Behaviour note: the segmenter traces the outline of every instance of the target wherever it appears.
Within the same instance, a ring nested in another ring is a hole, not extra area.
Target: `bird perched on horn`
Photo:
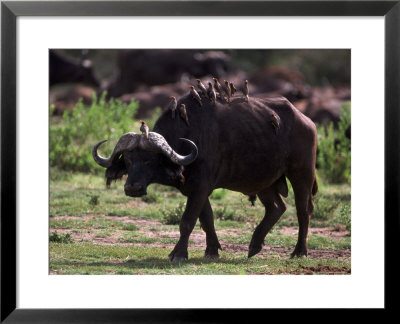
[[[141,120],[140,122],[141,124],[140,130],[142,133],[142,135],[143,133],[148,140],[149,137],[149,128],[145,123],[145,122]]]

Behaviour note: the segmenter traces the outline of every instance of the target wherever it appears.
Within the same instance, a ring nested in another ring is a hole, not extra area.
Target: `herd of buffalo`
[[[346,86],[338,86],[334,87],[330,85],[313,87],[308,84],[301,73],[282,67],[273,67],[263,68],[251,73],[246,73],[242,70],[236,71],[232,68],[231,57],[223,52],[219,51],[176,50],[119,50],[115,56],[115,71],[111,77],[100,80],[96,73],[96,66],[86,57],[87,53],[82,54],[79,60],[71,58],[56,50],[50,50],[50,101],[55,107],[54,114],[61,114],[66,109],[72,108],[81,97],[86,105],[91,103],[93,91],[100,93],[107,90],[108,97],[118,98],[127,103],[134,99],[140,101],[140,106],[136,118],[148,118],[156,107],[166,108],[170,96],[180,97],[186,93],[188,83],[195,85],[194,79],[217,77],[230,80],[235,84],[240,84],[245,80],[249,80],[249,91],[256,97],[270,97],[283,96],[293,103],[300,111],[317,123],[328,121],[338,122],[341,104],[350,100],[350,88]],[[52,91],[53,85],[62,83],[75,85],[63,91],[56,89]]]
[[[59,82],[62,76],[65,81],[85,83],[97,90],[107,90],[109,97],[118,97],[125,102],[135,98],[140,101],[139,115],[144,116],[157,106],[165,108],[151,132],[142,122],[142,134],[133,132],[122,134],[110,157],[102,157],[98,152],[98,147],[107,140],[102,138],[93,148],[92,153],[95,162],[106,169],[107,184],[126,175],[124,189],[126,196],[139,197],[147,194],[147,187],[153,182],[177,188],[188,199],[179,226],[180,238],[169,256],[170,260],[183,260],[188,258],[188,243],[190,235],[198,219],[206,235],[205,257],[218,258],[221,247],[215,230],[213,213],[209,197],[215,188],[224,188],[242,193],[254,200],[257,196],[265,208],[265,215],[254,231],[249,247],[248,258],[261,251],[266,235],[286,210],[284,198],[288,196],[287,178],[293,187],[299,227],[298,240],[291,257],[307,255],[307,237],[310,218],[314,207],[312,197],[319,191],[315,171],[317,147],[317,135],[315,123],[325,120],[338,121],[340,103],[350,99],[350,89],[310,88],[299,73],[280,68],[270,68],[248,75],[242,72],[232,72],[229,67],[229,56],[219,51],[125,50],[118,53],[118,71],[112,79],[102,83],[97,79],[90,64],[85,57],[75,63],[68,59],[65,66],[75,64],[70,73],[59,72],[58,77],[51,77],[52,84]],[[60,59],[61,55],[55,52],[50,55],[50,60]],[[208,89],[201,82],[213,77],[214,85],[207,81]],[[184,115],[180,107],[186,108]],[[64,65],[58,64],[59,70]]]

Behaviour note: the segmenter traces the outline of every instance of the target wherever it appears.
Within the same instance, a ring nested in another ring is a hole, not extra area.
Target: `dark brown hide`
[[[215,188],[225,188],[243,193],[253,198],[256,194],[265,207],[265,216],[254,232],[249,248],[249,258],[261,250],[266,234],[279,219],[286,209],[284,199],[288,194],[286,178],[290,180],[294,191],[299,225],[298,241],[292,256],[307,255],[307,235],[309,222],[313,208],[312,197],[317,191],[317,184],[315,174],[315,166],[317,142],[316,128],[313,122],[299,111],[285,98],[268,99],[250,97],[248,104],[242,96],[233,97],[231,103],[213,103],[204,97],[202,108],[189,94],[178,100],[178,106],[185,103],[190,122],[190,127],[180,118],[172,119],[169,111],[164,112],[155,124],[153,131],[163,135],[171,147],[180,154],[190,154],[190,149],[178,138],[187,138],[194,142],[198,149],[198,157],[193,163],[184,167],[183,175],[185,179],[184,183],[167,177],[168,172],[176,173],[170,162],[166,162],[166,157],[149,152],[128,152],[124,154],[129,179],[131,188],[138,188],[138,195],[142,194],[149,183],[156,182],[174,186],[188,197],[185,211],[180,222],[180,239],[169,256],[171,260],[182,260],[188,257],[188,239],[198,218],[206,234],[206,257],[218,257],[219,242],[215,231],[211,206],[208,197]],[[279,128],[275,129],[271,123],[271,114],[275,114],[279,120]]]
[[[208,173],[206,181],[211,190],[221,187],[249,194],[256,193],[260,190],[271,185],[283,175],[288,173],[290,168],[307,166],[312,168],[309,172],[313,173],[312,165],[315,161],[316,137],[316,132],[314,123],[302,114],[284,98],[269,99],[253,98],[248,105],[242,97],[234,97],[231,104],[223,104],[219,103],[215,106],[205,101],[204,109],[200,109],[195,101],[188,97],[178,100],[178,105],[185,102],[188,115],[191,122],[190,127],[183,126],[183,121],[176,121],[171,119],[169,113],[165,113],[159,118],[153,130],[163,135],[171,146],[180,145],[177,140],[180,136],[193,140],[199,148],[199,155],[197,159],[188,169],[194,169],[201,164],[205,164]],[[280,117],[281,123],[277,136],[270,122],[270,116],[273,111]]]

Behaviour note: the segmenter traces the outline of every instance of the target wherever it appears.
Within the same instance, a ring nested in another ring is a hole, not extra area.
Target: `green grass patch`
[[[161,202],[162,200],[162,198],[160,196],[153,192],[150,192],[146,195],[141,197],[141,199],[142,201],[150,204],[153,203]]]
[[[125,197],[123,190],[124,181],[114,183],[106,190],[104,177],[99,175],[60,171],[51,167],[50,188],[50,229],[58,230],[58,235],[64,237],[68,234],[59,234],[62,229],[68,231],[73,244],[51,241],[50,248],[50,268],[54,273],[77,274],[248,274],[309,273],[309,269],[320,264],[324,265],[343,266],[339,261],[321,259],[289,263],[279,255],[265,249],[253,259],[247,260],[247,252],[229,253],[225,251],[220,252],[221,260],[211,261],[203,258],[205,246],[200,249],[193,248],[192,244],[196,243],[192,234],[189,245],[189,261],[180,265],[168,262],[167,257],[178,240],[175,236],[179,230],[179,223],[185,208],[186,198],[174,188],[153,184],[149,186],[148,191],[154,194],[155,199],[146,202],[139,198]],[[247,247],[250,242],[254,229],[264,217],[265,209],[258,199],[253,207],[245,195],[224,189],[221,198],[211,197],[217,234],[222,244],[243,244]],[[319,180],[319,192],[314,199],[317,211],[311,219],[310,227],[332,227],[351,230],[351,193],[349,184],[330,184],[322,176]],[[297,240],[297,234],[285,235],[278,230],[284,226],[292,226],[297,230],[298,224],[292,189],[289,182],[289,197],[285,199],[287,203],[287,210],[266,238],[265,243],[273,247],[285,247],[292,252]],[[350,249],[351,237],[329,237],[310,234],[309,239],[309,249],[323,249],[327,250]],[[193,234],[201,234],[204,241],[205,235],[198,221]],[[101,245],[100,239],[117,242],[115,246],[109,245]],[[96,244],[84,235],[86,232],[96,239]],[[344,265],[350,270],[350,261]],[[175,235],[169,235],[172,230]],[[161,248],[163,244],[168,248]],[[306,269],[299,268],[299,264]]]
[[[258,256],[248,259],[246,253],[229,253],[222,251],[219,260],[211,260],[203,258],[204,251],[196,249],[189,251],[189,260],[184,262],[170,262],[168,258],[169,250],[157,247],[135,246],[103,246],[79,243],[71,245],[69,249],[65,249],[61,243],[50,243],[50,253],[55,259],[50,266],[51,273],[64,274],[124,274],[175,275],[183,274],[190,275],[220,275],[283,274],[287,273],[306,274],[325,274],[317,270],[325,267],[333,272],[348,274],[350,270],[350,262],[341,260],[325,260],[305,258],[297,259],[283,259],[273,254],[268,255],[267,259]]]
[[[49,241],[51,242],[69,244],[67,243],[72,243],[73,241],[70,234],[69,233],[65,234],[58,234],[56,230],[55,232],[51,233],[49,237]]]

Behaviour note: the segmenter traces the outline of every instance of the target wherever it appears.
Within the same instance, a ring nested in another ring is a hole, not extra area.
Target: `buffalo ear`
[[[123,156],[121,155],[119,158],[114,160],[111,166],[107,168],[105,173],[106,181],[106,185],[108,189],[110,185],[113,180],[120,180],[123,176],[123,175],[127,174],[127,168],[126,168]]]

